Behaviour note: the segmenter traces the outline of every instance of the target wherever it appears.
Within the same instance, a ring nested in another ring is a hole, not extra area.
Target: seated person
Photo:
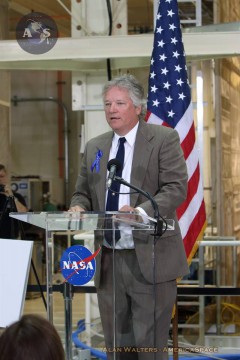
[[[28,211],[26,203],[24,197],[20,194],[16,192],[13,192],[10,185],[6,168],[4,165],[0,164],[0,237],[5,238],[19,238],[19,228],[18,221],[10,217],[8,213],[17,211],[20,212],[26,212]]]
[[[59,335],[54,326],[46,319],[37,315],[30,314],[22,316],[22,318],[5,329],[0,337],[0,356],[1,360],[64,360],[65,358],[63,346]]]

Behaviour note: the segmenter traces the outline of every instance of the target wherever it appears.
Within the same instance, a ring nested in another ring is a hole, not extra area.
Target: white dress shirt
[[[124,136],[126,140],[124,144],[125,150],[124,163],[121,177],[126,181],[130,183],[132,164],[134,148],[136,137],[136,135],[139,123],[128,133]],[[117,249],[130,249],[134,248],[134,244],[132,236],[132,231],[130,227],[124,227],[118,226],[121,231],[121,237],[118,241],[115,247]],[[130,192],[135,191],[130,188],[126,186],[121,184],[120,186],[119,203],[119,209],[125,205],[130,205]],[[109,160],[116,158],[117,150],[118,152],[119,140],[120,136],[115,133],[113,137],[111,149],[110,148]],[[104,246],[110,247],[109,245],[104,239]],[[106,191],[106,201],[107,197],[108,191]],[[108,172],[107,175],[108,178]]]

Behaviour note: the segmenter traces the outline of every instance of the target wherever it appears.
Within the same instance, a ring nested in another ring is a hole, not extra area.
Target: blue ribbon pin
[[[103,155],[103,153],[99,148],[96,154],[96,157],[94,161],[91,166],[91,170],[93,173],[94,168],[96,168],[96,172],[99,172],[100,168],[100,160]]]

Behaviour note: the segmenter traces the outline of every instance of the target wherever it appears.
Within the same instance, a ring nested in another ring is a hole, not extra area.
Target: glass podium
[[[118,325],[116,322],[116,311],[119,293],[117,280],[115,278],[115,268],[117,244],[116,237],[118,232],[135,235],[140,239],[150,234],[154,236],[156,229],[156,220],[147,216],[133,213],[113,212],[104,212],[100,213],[92,212],[40,212],[16,213],[10,213],[10,216],[16,219],[30,224],[45,229],[46,276],[46,290],[47,316],[49,321],[53,323],[53,254],[54,248],[53,233],[64,232],[82,234],[94,232],[94,253],[92,257],[96,257],[95,284],[99,276],[99,269],[103,252],[103,240],[107,233],[111,232],[112,244],[107,247],[107,251],[111,252],[112,289],[111,300],[113,311],[110,315],[111,319],[113,339],[112,346],[114,349],[121,345],[116,337]],[[76,285],[71,283],[69,279],[73,276],[71,274],[68,280],[65,276],[64,287],[65,341],[66,360],[73,360],[72,349],[72,307],[71,309],[72,293]],[[162,226],[164,231],[174,229],[174,220],[164,220]],[[72,273],[81,275],[81,270],[80,265],[83,263],[79,262],[72,262]],[[110,358],[117,359],[115,351]]]

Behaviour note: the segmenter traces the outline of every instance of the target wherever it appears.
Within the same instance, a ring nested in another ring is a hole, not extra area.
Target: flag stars
[[[180,65],[176,65],[178,66],[175,65],[175,72],[176,71],[180,72],[182,68],[181,69]]]
[[[160,26],[157,28],[157,33],[160,33],[161,34],[164,29]]]
[[[161,74],[168,75],[166,74],[170,71],[168,70],[167,70],[166,66],[165,68],[161,69]]]
[[[173,99],[171,96],[167,96],[169,97],[166,97],[166,101],[167,103],[171,103]]]
[[[187,76],[186,60],[179,25],[178,13],[173,5],[178,0],[158,0],[160,6],[156,16],[158,21],[155,27],[154,49],[152,54],[149,75],[148,110],[156,116],[165,121],[171,126],[175,126],[182,116],[183,107],[190,101],[189,97],[190,93]]]
[[[184,83],[181,78],[179,79],[177,79],[177,85],[182,86],[183,82]]]
[[[171,85],[168,81],[167,82],[163,84],[164,88],[169,89],[169,88]]]
[[[177,52],[179,51],[173,51],[173,57],[174,57],[178,59],[178,57],[181,55]]]
[[[171,8],[170,12],[169,10],[167,16],[170,16],[171,17],[175,14],[172,10]]]
[[[158,42],[158,47],[164,48],[162,47],[166,44],[163,42],[163,40],[159,41]]]
[[[173,117],[175,114],[172,110],[168,112],[168,116],[172,118],[173,118]]]
[[[151,92],[157,93],[156,92],[158,89],[155,85],[151,87]]]
[[[159,59],[164,62],[167,58],[165,55],[166,54],[161,54],[163,55],[160,55]]]
[[[175,46],[178,41],[175,37],[173,38],[171,38],[171,44],[172,42]]]
[[[153,100],[153,106],[159,107],[158,106],[160,103],[157,99],[155,100]]]
[[[179,99],[184,100],[185,96],[186,97],[183,93],[184,92],[177,94],[179,95]]]
[[[169,30],[170,30],[174,31],[176,28],[177,27],[173,24],[175,23],[171,24],[169,24]]]
[[[156,75],[154,72],[154,71],[151,73],[150,74],[151,79],[154,79]]]

